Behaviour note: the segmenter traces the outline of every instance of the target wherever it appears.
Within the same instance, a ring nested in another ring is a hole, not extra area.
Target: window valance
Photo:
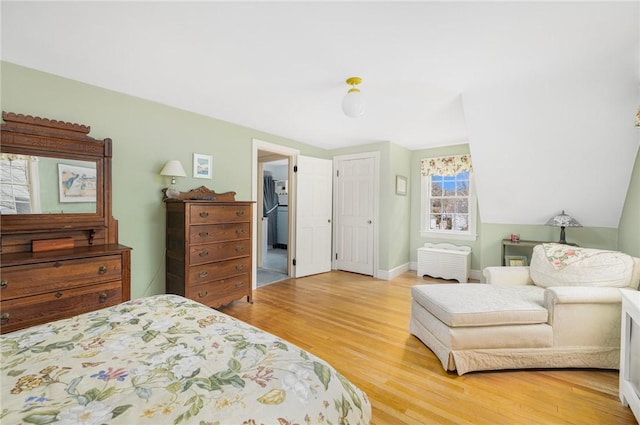
[[[471,156],[467,154],[463,155],[431,158],[422,159],[421,164],[421,172],[423,176],[439,175],[452,176],[464,172],[471,172],[472,170]]]

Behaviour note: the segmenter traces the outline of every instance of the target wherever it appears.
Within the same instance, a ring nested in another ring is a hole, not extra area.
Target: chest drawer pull
[[[6,288],[8,286],[8,282],[5,280],[1,280],[0,283],[0,289]]]
[[[10,314],[8,313],[2,313],[0,316],[0,324],[5,325],[9,322]]]
[[[241,281],[239,281],[235,283],[236,288],[239,288],[243,286],[245,284]]]
[[[108,297],[107,293],[103,292],[101,293],[100,293],[98,298],[100,303],[104,303],[107,299]]]
[[[203,231],[199,233],[199,236],[205,238],[203,237],[207,237],[209,234],[208,232],[204,231]]]
[[[205,218],[209,216],[209,213],[207,211],[203,211],[199,213],[199,216],[203,218]]]
[[[208,276],[208,271],[203,271],[199,272],[199,278],[204,278]]]
[[[240,210],[236,211],[236,216],[241,217],[242,215],[243,217],[245,213],[244,210]]]
[[[235,251],[238,252],[242,252],[244,249],[244,247],[240,246],[239,246],[235,248]]]
[[[58,261],[54,263],[54,267],[58,268],[62,266],[62,264]]]
[[[63,295],[63,293],[59,291],[55,293],[55,297],[57,298],[61,298]]]
[[[240,235],[244,234],[244,229],[236,229],[235,233],[238,235]]]
[[[98,269],[98,273],[101,274],[105,274],[107,271],[107,267],[103,265],[101,265]]]
[[[243,270],[244,268],[244,264],[238,264],[235,266],[236,270]]]
[[[198,292],[198,296],[201,298],[202,298],[208,295],[208,291],[205,290],[203,291]]]
[[[202,250],[204,251],[199,252],[199,254],[197,254],[201,257],[204,257],[209,255],[209,252],[206,250]]]

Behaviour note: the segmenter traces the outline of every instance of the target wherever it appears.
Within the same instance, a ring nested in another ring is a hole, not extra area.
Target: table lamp
[[[550,219],[548,221],[545,225],[559,227],[561,228],[560,239],[559,244],[567,244],[565,237],[565,227],[582,227],[582,225],[575,219],[567,214],[563,209],[561,214],[556,215]]]
[[[178,198],[180,192],[176,185],[176,177],[185,177],[186,174],[182,165],[179,160],[169,160],[165,165],[161,171],[159,175],[167,176],[171,176],[171,182],[170,186],[166,190],[166,196],[169,198]]]

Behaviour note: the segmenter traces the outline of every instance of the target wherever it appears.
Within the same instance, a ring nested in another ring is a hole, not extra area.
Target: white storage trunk
[[[432,277],[447,279],[454,279],[461,283],[467,283],[469,277],[471,248],[467,246],[458,246],[446,243],[435,244],[431,243],[425,243],[424,247],[418,248],[417,259],[417,272],[418,276],[428,275]]]

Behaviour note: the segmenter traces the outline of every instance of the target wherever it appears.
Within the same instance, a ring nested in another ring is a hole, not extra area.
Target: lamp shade
[[[169,160],[165,165],[159,174],[165,176],[178,177],[185,177],[186,174],[182,165],[179,160]]]
[[[342,107],[344,114],[350,117],[355,118],[364,115],[366,103],[364,97],[361,92],[357,89],[351,89],[344,97],[342,103]]]

